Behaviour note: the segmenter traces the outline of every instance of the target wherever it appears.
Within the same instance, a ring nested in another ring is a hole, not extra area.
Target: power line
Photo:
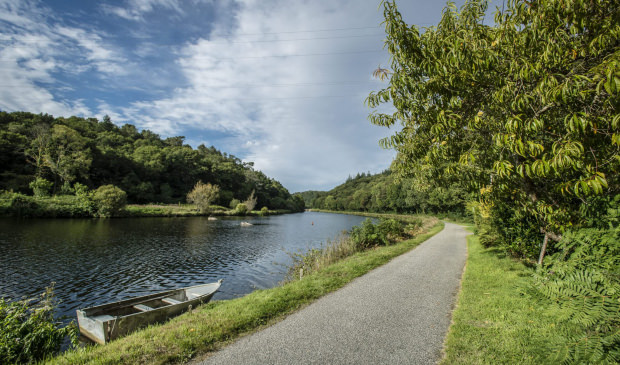
[[[294,83],[272,84],[253,84],[230,86],[205,86],[211,89],[234,89],[241,88],[239,89],[252,88],[275,87],[286,87],[309,86],[332,86],[351,85],[355,85],[372,84],[373,82],[371,79],[366,81],[345,81],[323,82],[306,82]],[[34,84],[29,85],[17,84],[0,84],[0,87],[23,88],[38,87],[42,86]]]
[[[295,38],[297,39],[282,39],[260,40],[251,40],[229,41],[207,40],[208,44],[242,44],[263,43],[286,42],[308,41],[315,40],[345,39],[354,38],[374,37],[379,36],[385,36],[385,33],[375,33],[377,34],[354,35],[327,37]],[[25,40],[21,40],[17,42],[24,43],[28,43],[33,44],[38,42],[41,43],[51,43],[50,46],[54,45],[55,41],[49,42],[45,40],[33,40],[29,41]],[[26,48],[29,46],[23,45],[5,45],[5,48]],[[163,47],[170,46],[173,44],[156,44],[155,47]],[[1,41],[10,41],[12,40],[0,40]]]
[[[385,50],[362,50],[360,51],[329,52],[316,53],[298,54],[267,55],[263,56],[252,56],[230,57],[221,58],[223,57],[198,56],[192,57],[189,59],[205,59],[222,60],[245,59],[277,58],[298,57],[322,56],[335,55],[359,54],[370,53],[381,53]],[[28,58],[30,59],[16,57],[14,58],[6,59],[0,59],[0,63],[5,62],[11,62],[21,60],[36,60],[40,58]]]

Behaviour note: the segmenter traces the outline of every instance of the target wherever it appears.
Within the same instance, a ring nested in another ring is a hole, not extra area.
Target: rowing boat
[[[78,323],[81,334],[99,344],[104,344],[114,339],[127,334],[139,328],[150,324],[162,322],[209,301],[221,285],[222,279],[217,282],[171,290],[125,300],[77,310]]]

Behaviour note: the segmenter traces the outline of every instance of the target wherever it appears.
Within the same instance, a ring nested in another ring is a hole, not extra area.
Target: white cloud
[[[125,7],[112,6],[107,4],[103,4],[102,7],[105,13],[114,15],[128,20],[137,21],[142,21],[145,14],[153,12],[158,7],[173,11],[179,14],[183,14],[184,12],[178,0],[127,0]]]
[[[0,60],[3,83],[0,87],[0,108],[4,110],[23,110],[61,115],[81,115],[88,116],[91,112],[82,100],[58,100],[47,87],[53,87],[60,91],[72,89],[59,83],[55,74],[62,72],[69,74],[78,74],[95,69],[101,78],[123,75],[125,59],[102,40],[100,35],[87,30],[63,25],[55,19],[52,11],[36,1],[24,0],[5,0],[0,2],[0,20],[2,27],[0,34]]]
[[[168,97],[155,101],[134,103],[122,111],[128,120],[133,120],[143,127],[164,135],[179,134],[179,130],[210,130],[234,135],[225,144],[216,147],[255,162],[255,167],[281,181],[292,190],[311,188],[327,188],[341,182],[349,175],[361,171],[380,171],[389,165],[393,153],[380,150],[377,142],[386,132],[369,124],[363,102],[369,91],[381,85],[370,80],[373,68],[387,56],[379,52],[341,54],[363,50],[382,50],[382,29],[376,28],[381,20],[373,0],[362,3],[358,0],[303,2],[267,1],[241,1],[233,19],[220,19],[210,36],[186,45],[180,52],[177,63],[190,86],[174,90]],[[343,30],[306,32],[334,28]],[[368,29],[342,29],[368,27]]]

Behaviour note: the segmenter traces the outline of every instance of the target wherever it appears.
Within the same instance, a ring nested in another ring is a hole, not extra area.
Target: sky
[[[369,93],[385,86],[384,82],[372,78],[373,69],[389,66],[389,55],[383,47],[385,37],[379,0],[188,0],[0,0],[0,110],[46,113],[56,116],[109,117],[119,126],[128,123],[157,133],[162,137],[185,136],[185,142],[193,147],[203,144],[255,163],[254,167],[280,182],[292,192],[308,190],[329,190],[359,172],[377,173],[389,167],[396,152],[381,149],[377,141],[390,134],[390,130],[370,124],[367,117],[371,110],[363,104]],[[445,2],[432,0],[409,0],[396,2],[405,22],[423,27],[435,25],[439,21]]]

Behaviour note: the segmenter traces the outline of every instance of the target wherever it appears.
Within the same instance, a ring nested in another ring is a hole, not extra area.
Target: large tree
[[[587,210],[592,211],[598,202],[618,193],[620,158],[620,22],[620,3],[616,1],[594,0],[507,0],[505,11],[496,13],[494,26],[485,25],[486,1],[469,0],[459,12],[452,4],[444,10],[440,24],[424,30],[404,23],[394,1],[383,1],[387,37],[386,46],[392,56],[390,69],[378,69],[375,74],[390,81],[387,87],[368,96],[367,103],[373,109],[384,103],[391,103],[397,110],[391,114],[373,112],[370,116],[371,123],[396,129],[392,136],[383,140],[381,145],[398,150],[393,169],[405,174],[418,170],[421,165],[431,166],[437,179],[456,176],[471,183],[477,190],[484,188],[486,202],[497,210],[510,210],[513,216],[532,220],[545,237],[557,238],[568,227],[587,224]]]

